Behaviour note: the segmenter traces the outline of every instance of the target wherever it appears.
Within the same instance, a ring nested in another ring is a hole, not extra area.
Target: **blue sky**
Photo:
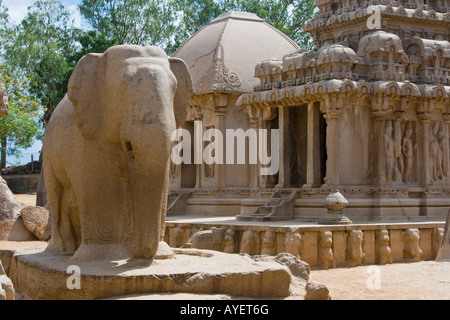
[[[19,23],[24,18],[27,13],[27,9],[35,0],[3,0],[4,6],[8,8],[8,12],[11,19],[13,23]],[[37,141],[32,147],[23,151],[23,155],[20,160],[19,158],[20,164],[25,164],[31,161],[31,156],[33,154],[34,160],[38,160],[40,151],[42,146],[42,141]],[[59,0],[69,11],[73,13],[75,20],[75,26],[80,28],[81,20],[79,14],[76,9],[76,7],[82,0]],[[18,160],[13,156],[9,156],[11,157],[7,157],[7,167],[13,164],[15,165]]]
[[[33,0],[3,0],[3,5],[9,9],[8,13],[13,22],[18,23],[24,18],[27,12],[27,8],[35,1]],[[67,9],[71,11],[75,11],[77,5],[81,3],[81,0],[59,0]]]

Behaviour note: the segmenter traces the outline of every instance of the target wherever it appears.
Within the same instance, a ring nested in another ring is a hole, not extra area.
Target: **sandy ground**
[[[36,204],[36,195],[34,194],[14,194],[15,197],[18,202],[21,202],[27,205],[35,206]]]
[[[327,270],[313,270],[310,275],[311,281],[316,281],[324,284],[328,287],[332,299],[337,300],[446,300],[450,300],[450,262],[421,261],[413,263],[397,263],[380,266],[362,266],[350,268],[339,268]]]
[[[331,299],[336,300],[445,300],[450,300],[450,262],[421,261],[414,263],[397,263],[380,266],[363,266],[348,268],[340,268],[325,270],[311,270],[310,280],[324,284],[329,288]],[[16,194],[16,199],[28,205],[35,205],[36,195],[28,194]],[[187,297],[182,295],[182,299],[223,299],[224,296],[219,295]],[[152,298],[161,299],[179,299],[178,296],[156,295]],[[300,299],[303,297],[290,297],[287,299]],[[141,298],[152,299],[151,295]],[[130,298],[140,298],[136,296]]]

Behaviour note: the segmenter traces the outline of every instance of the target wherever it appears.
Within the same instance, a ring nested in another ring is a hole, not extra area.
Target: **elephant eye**
[[[130,141],[127,141],[125,142],[126,148],[128,151],[132,151],[133,149]]]
[[[124,81],[127,83],[133,84],[140,83],[142,79],[142,77],[140,73],[135,71],[133,72],[126,72],[123,76]]]

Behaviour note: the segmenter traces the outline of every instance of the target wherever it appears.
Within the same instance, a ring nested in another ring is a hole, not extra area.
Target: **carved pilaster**
[[[320,131],[319,122],[320,112],[318,102],[310,102],[308,105],[308,113],[307,136],[307,181],[305,187],[315,187],[320,186],[320,167],[321,163],[320,158]]]
[[[394,167],[394,179],[396,183],[402,183],[402,177],[404,170],[404,161],[401,148],[401,143],[402,135],[401,124],[404,118],[404,112],[400,111],[396,111],[396,116],[394,122],[394,134],[393,132],[395,162]]]
[[[384,136],[385,132],[386,112],[372,112],[373,120],[373,157],[374,161],[373,165],[375,174],[374,175],[374,184],[377,185],[385,184],[387,182],[386,173],[386,166],[385,162],[386,160],[385,147]]]
[[[444,160],[444,171],[445,169],[446,180],[447,184],[449,184],[450,178],[450,148],[449,144],[450,140],[450,133],[449,129],[450,123],[450,114],[444,114],[443,118],[444,120],[444,129],[443,127],[444,133],[444,138],[445,140],[443,144]]]
[[[287,136],[289,133],[289,108],[285,106],[281,106],[279,109],[279,144],[280,151],[279,156],[279,183],[281,187],[286,187],[290,185],[290,173],[288,151],[289,146],[287,144],[287,140],[288,142]]]
[[[339,175],[339,166],[338,159],[339,139],[338,127],[341,111],[341,99],[336,95],[332,95],[324,99],[324,103],[326,111],[324,117],[327,123],[326,134],[326,146],[327,152],[326,171],[325,184],[328,186],[338,186],[340,182]]]
[[[228,102],[228,96],[223,94],[214,94],[213,97],[214,108],[215,120],[215,129],[217,129],[225,136],[226,129],[225,126],[225,122],[224,118],[226,113],[226,109]],[[214,175],[215,182],[217,187],[225,187],[226,184],[225,179],[225,165],[214,163],[214,172],[218,174]],[[225,160],[226,157],[225,150],[223,155]]]

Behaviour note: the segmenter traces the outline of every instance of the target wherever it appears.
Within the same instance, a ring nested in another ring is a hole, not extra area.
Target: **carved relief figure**
[[[272,255],[276,255],[277,251],[276,246],[276,233],[272,231],[266,231],[262,239],[262,245],[261,254]]]
[[[241,243],[240,253],[245,253],[251,255],[258,255],[259,253],[260,241],[259,236],[256,232],[249,230],[248,230],[244,232],[242,236]]]
[[[444,146],[446,141],[444,132],[443,127],[441,122],[439,122],[439,128],[437,133],[437,137],[439,144],[439,148],[438,155],[437,159],[438,163],[437,165],[440,176],[439,175],[440,180],[446,180],[446,172],[444,164],[444,152],[445,148]]]
[[[377,264],[383,265],[387,263],[392,263],[392,260],[390,244],[389,231],[384,229],[382,230],[377,230],[376,235],[376,260]]]
[[[335,267],[335,263],[334,258],[332,247],[333,243],[332,236],[332,232],[330,231],[321,231],[319,237],[319,243],[318,252],[319,264],[325,269],[333,268]]]
[[[236,253],[235,234],[234,230],[230,229],[229,229],[227,230],[226,230],[223,241],[223,249],[222,251],[226,253]]]
[[[391,182],[393,177],[394,167],[395,162],[394,145],[392,134],[393,129],[392,124],[389,120],[386,126],[384,135],[385,149],[385,154],[386,166],[385,170],[386,176],[386,180],[387,182]]]
[[[346,258],[347,264],[351,266],[355,266],[362,265],[362,262],[365,255],[364,254],[362,246],[363,240],[363,230],[352,230],[348,232],[347,237]]]
[[[403,180],[406,184],[407,183],[411,182],[411,176],[413,165],[414,150],[418,147],[412,140],[412,135],[413,131],[412,122],[408,122],[406,126],[404,135],[401,142],[401,147],[404,161]]]
[[[413,229],[409,229],[407,230],[402,234],[404,259],[412,261],[417,262],[421,260],[422,250],[421,250],[419,245],[420,235],[419,229],[415,228]]]
[[[440,130],[440,122],[436,121],[432,127],[430,127],[429,143],[430,163],[431,176],[434,181],[439,181],[444,180],[443,165],[443,148],[442,150],[443,145],[439,139],[443,134],[439,132]]]
[[[300,253],[301,247],[301,238],[300,234],[293,232],[287,232],[285,236],[285,251],[295,256],[299,259],[301,259]]]

